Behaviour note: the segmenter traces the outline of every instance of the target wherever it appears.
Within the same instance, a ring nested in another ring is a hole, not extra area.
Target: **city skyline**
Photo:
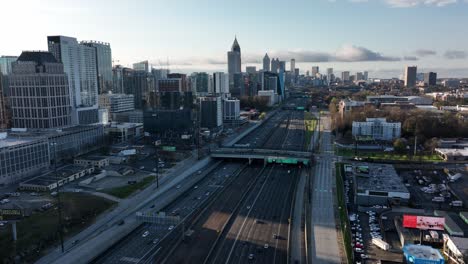
[[[248,9],[242,8],[244,0],[237,5],[226,3],[214,8],[210,0],[194,3],[140,1],[139,5],[118,1],[109,9],[109,1],[94,2],[87,0],[75,1],[73,8],[59,1],[52,0],[46,5],[32,1],[25,0],[6,3],[7,9],[16,10],[25,5],[29,6],[24,17],[29,17],[13,28],[6,28],[6,34],[16,41],[0,43],[1,54],[19,56],[23,50],[47,50],[47,35],[71,36],[82,40],[95,40],[111,43],[114,63],[129,66],[134,62],[148,60],[156,67],[164,67],[169,60],[171,70],[186,73],[197,71],[227,71],[226,55],[236,34],[243,48],[242,61],[242,70],[251,65],[260,68],[264,54],[287,61],[294,58],[297,66],[303,74],[315,64],[324,69],[332,66],[337,71],[369,71],[371,77],[402,77],[406,65],[416,65],[423,71],[434,71],[439,73],[439,77],[468,77],[467,50],[463,44],[468,41],[467,28],[462,26],[468,23],[468,19],[465,15],[468,8],[467,1],[445,0],[428,1],[424,0],[340,1],[322,0],[311,3],[297,0],[290,6],[283,7],[279,1],[257,1]],[[5,20],[14,19],[14,12],[7,12]],[[431,16],[431,25],[424,22],[426,16]],[[334,14],[333,21],[323,14]],[[67,18],[71,15],[77,17],[72,21]],[[458,41],[447,41],[448,37]],[[228,14],[222,10],[232,10]]]

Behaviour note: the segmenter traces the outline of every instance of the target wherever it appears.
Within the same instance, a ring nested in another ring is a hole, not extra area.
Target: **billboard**
[[[445,218],[443,217],[434,217],[420,216],[408,215],[404,215],[403,218],[403,226],[406,228],[414,228],[426,230],[444,230]]]
[[[23,215],[22,211],[19,209],[0,209],[0,221],[11,221],[18,220],[22,219]]]

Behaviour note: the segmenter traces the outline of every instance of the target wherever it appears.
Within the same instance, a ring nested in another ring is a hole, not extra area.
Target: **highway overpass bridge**
[[[254,160],[263,160],[265,164],[270,163],[293,164],[299,164],[310,165],[313,160],[313,156],[312,152],[307,152],[284,150],[259,149],[239,148],[218,148],[216,149],[211,149],[210,152],[211,157],[217,159],[248,159],[250,164]]]

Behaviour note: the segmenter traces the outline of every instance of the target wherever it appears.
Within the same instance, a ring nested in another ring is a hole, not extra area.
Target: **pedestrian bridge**
[[[309,165],[313,159],[312,152],[307,152],[284,150],[260,149],[238,148],[219,148],[215,149],[211,149],[210,152],[212,158],[225,159],[227,158],[232,159],[248,159],[250,164],[254,160],[264,160],[265,163],[271,163],[294,164],[300,164]]]

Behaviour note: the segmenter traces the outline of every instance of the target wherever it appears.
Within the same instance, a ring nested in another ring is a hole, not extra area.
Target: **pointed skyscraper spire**
[[[237,39],[236,35],[232,46],[231,51],[239,52],[240,53],[241,51],[240,46],[237,40]]]

